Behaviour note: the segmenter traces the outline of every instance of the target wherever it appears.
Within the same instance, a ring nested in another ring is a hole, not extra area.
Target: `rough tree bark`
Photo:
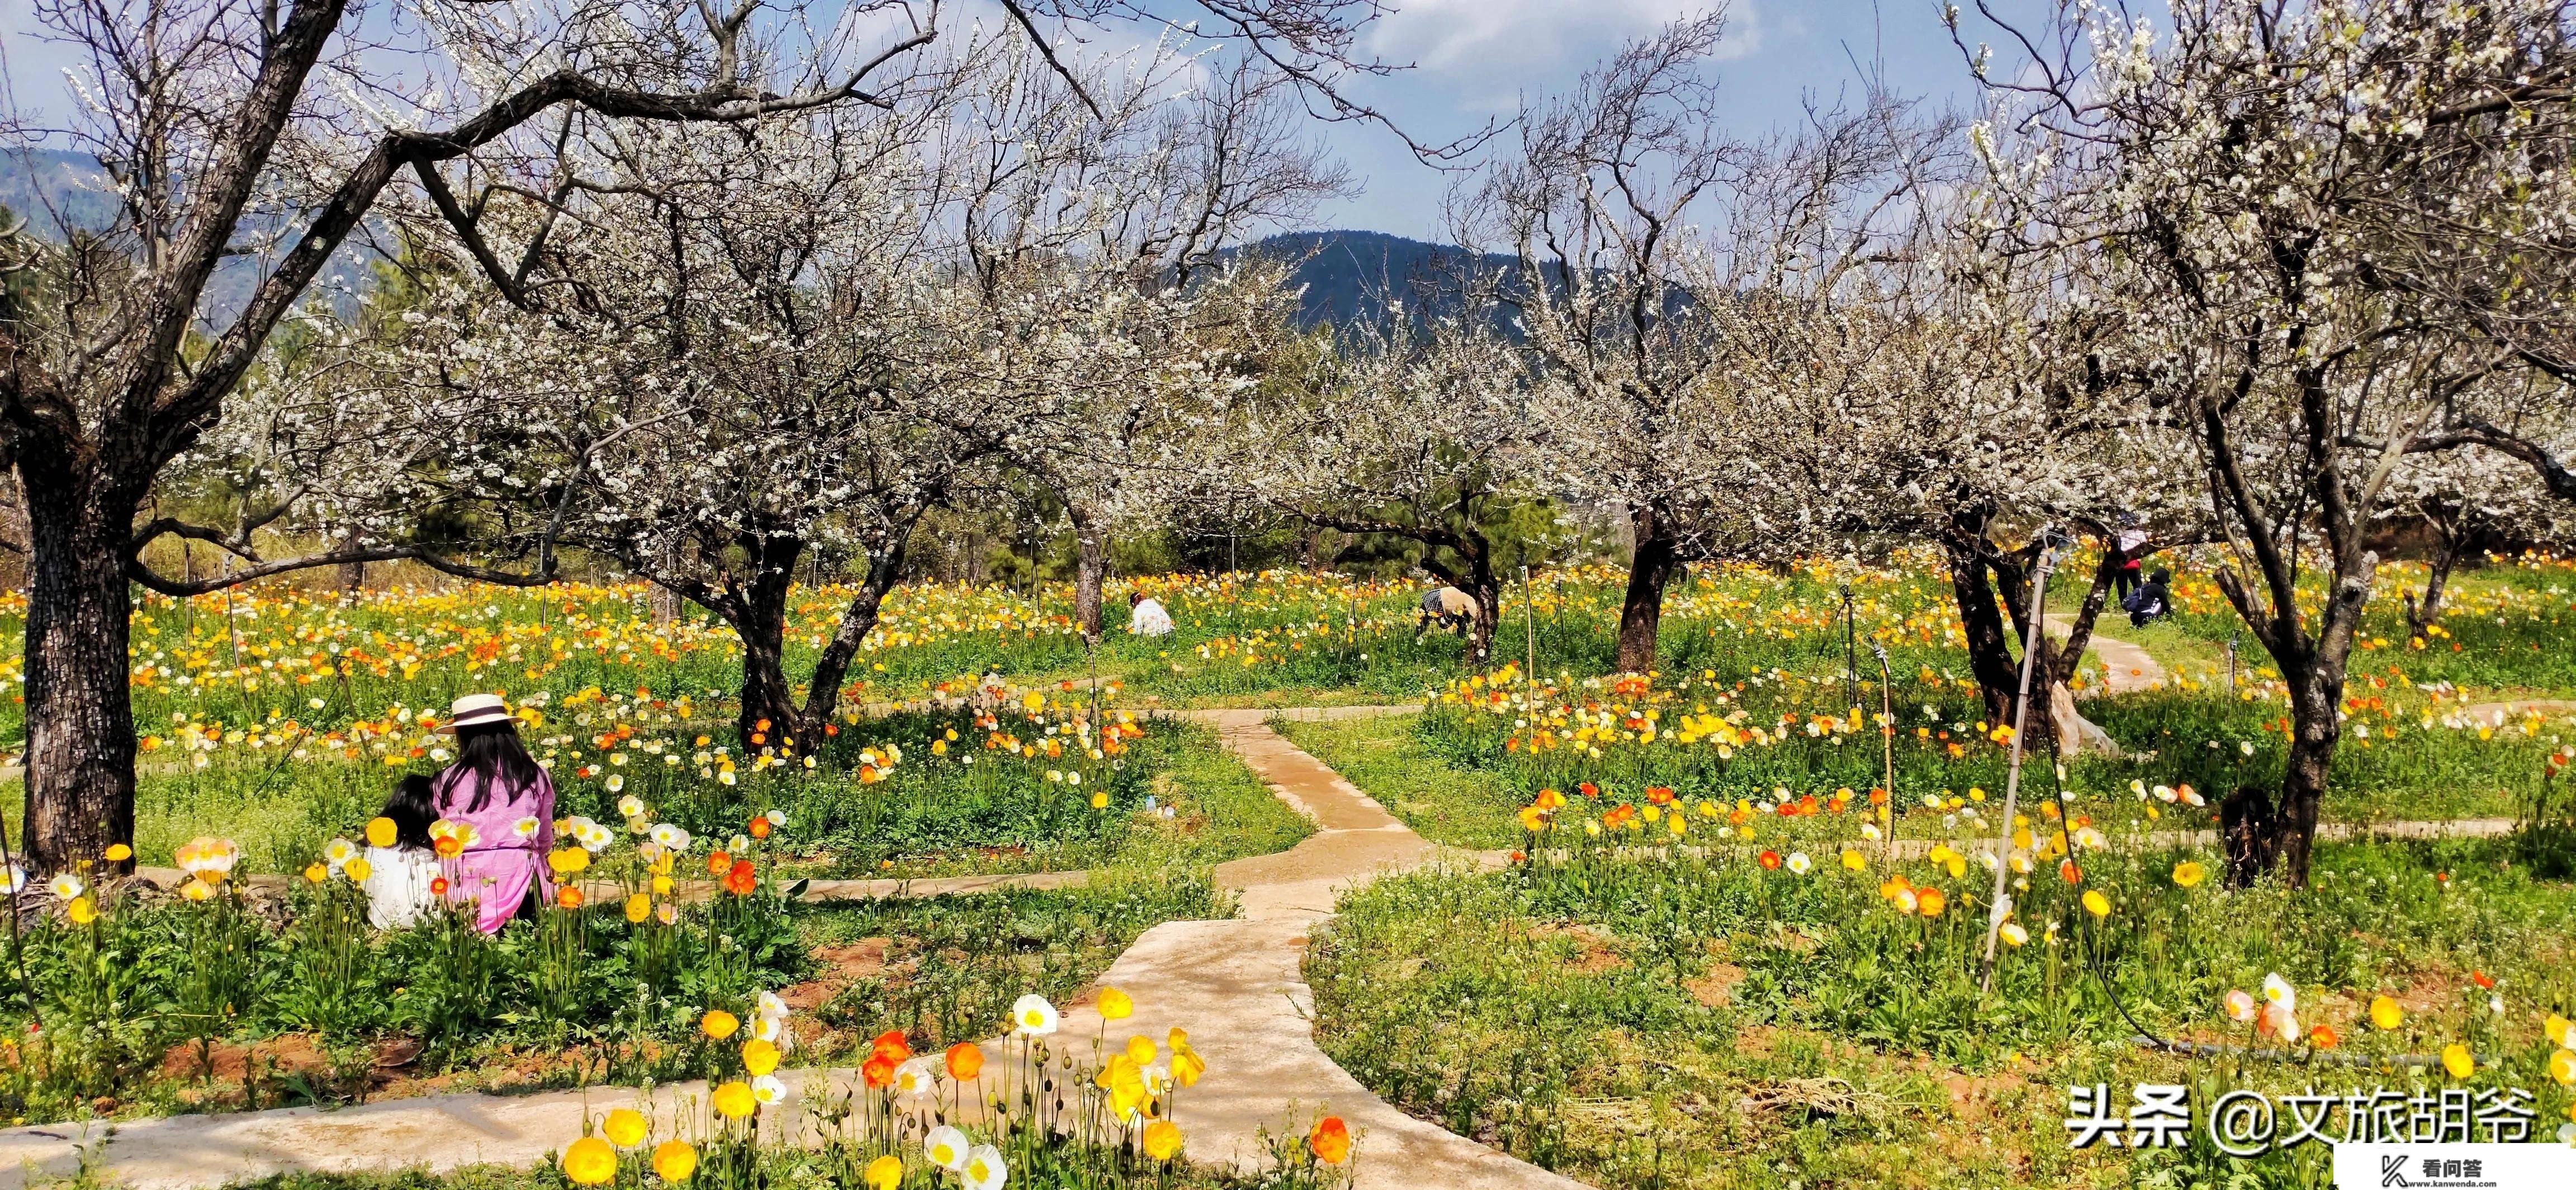
[[[1076,577],[1074,597],[1074,618],[1078,629],[1089,643],[1096,647],[1102,634],[1102,603],[1108,567],[1108,542],[1105,528],[1096,516],[1078,505],[1069,504],[1067,510],[1076,535]]]
[[[1677,543],[1668,526],[1668,519],[1657,505],[1648,502],[1631,508],[1630,523],[1635,543],[1620,617],[1617,666],[1621,672],[1644,674],[1656,669],[1659,628],[1665,587],[1681,564]]]
[[[27,755],[26,846],[37,870],[67,870],[83,859],[113,870],[102,856],[108,846],[133,839],[136,736],[128,687],[130,606],[126,571],[131,530],[143,493],[104,474],[98,465],[62,455],[20,459],[20,465],[44,476],[29,486],[29,597],[25,635]]]
[[[2003,619],[1989,576],[1986,556],[1972,543],[1954,534],[1944,536],[1943,545],[1948,558],[1954,601],[1960,614],[1971,673],[1977,683],[1988,722],[2009,722],[2018,678]]]

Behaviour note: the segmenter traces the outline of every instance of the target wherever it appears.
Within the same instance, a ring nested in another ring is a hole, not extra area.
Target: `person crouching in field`
[[[1174,628],[1170,615],[1162,603],[1157,599],[1146,596],[1141,591],[1130,591],[1131,608],[1129,630],[1135,636],[1158,637],[1170,634]]]
[[[1465,592],[1453,586],[1444,585],[1425,593],[1420,603],[1415,640],[1419,640],[1435,622],[1443,629],[1463,636],[1469,633],[1478,611],[1477,601]]]

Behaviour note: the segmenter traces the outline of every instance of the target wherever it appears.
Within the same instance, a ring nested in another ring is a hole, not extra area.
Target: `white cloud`
[[[1708,0],[1398,0],[1398,9],[1377,23],[1369,47],[1387,60],[1416,63],[1426,74],[1473,75],[1493,84],[1508,84],[1507,73],[1565,65],[1588,65],[1621,42],[1653,32],[1660,25],[1710,7]],[[1730,2],[1724,57],[1739,57],[1759,47],[1759,26],[1750,0]]]

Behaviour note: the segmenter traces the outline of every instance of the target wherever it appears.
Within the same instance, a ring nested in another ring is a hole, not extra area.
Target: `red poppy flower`
[[[1586,796],[1595,798],[1599,797],[1599,787],[1594,783],[1587,781],[1578,785],[1579,791]]]
[[[748,860],[734,862],[723,878],[723,887],[730,893],[737,896],[747,896],[756,888],[756,880],[753,866]]]
[[[1782,865],[1782,859],[1776,851],[1766,849],[1759,854],[1758,861],[1765,870],[1776,870]]]
[[[434,878],[431,884],[431,890],[434,896],[446,896],[450,886],[448,881],[444,876]]]
[[[2494,988],[2496,981],[2481,970],[2473,970],[2471,976],[2474,983],[2482,990],[2490,990]]]

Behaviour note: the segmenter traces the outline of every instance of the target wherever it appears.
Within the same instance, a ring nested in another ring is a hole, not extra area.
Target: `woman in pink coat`
[[[456,736],[458,760],[433,778],[433,798],[442,821],[473,827],[473,843],[443,863],[449,901],[476,903],[478,928],[491,934],[553,894],[545,859],[552,847],[555,791],[545,770],[538,766],[518,737],[515,720],[502,699],[485,693],[458,697],[442,730]]]

